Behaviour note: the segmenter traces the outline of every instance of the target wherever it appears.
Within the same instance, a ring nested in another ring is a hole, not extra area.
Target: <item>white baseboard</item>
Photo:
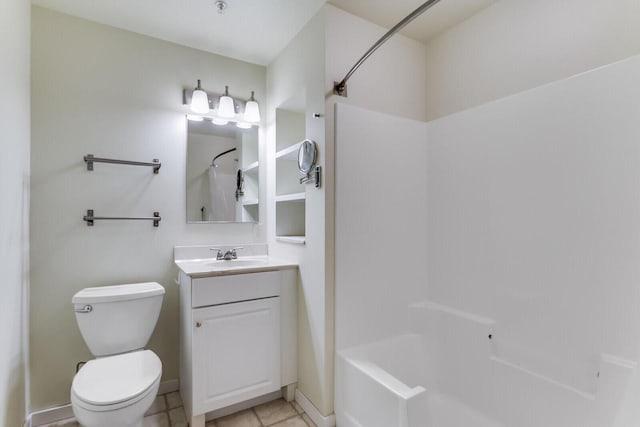
[[[168,380],[160,383],[157,395],[167,394],[172,392],[179,391],[179,381],[178,379],[174,379],[172,380]]]
[[[211,421],[215,419],[236,413],[249,408],[281,398],[283,394],[281,390],[280,390],[253,399],[210,412],[207,413],[205,418],[207,422]]]
[[[47,409],[35,412],[29,415],[27,422],[24,426],[31,427],[37,427],[56,422],[72,418],[75,417],[74,416],[71,404],[61,406]],[[160,383],[158,391],[158,395],[173,392],[179,390],[179,380],[176,379],[170,380]]]
[[[30,427],[36,427],[52,423],[63,420],[69,419],[74,417],[71,404],[66,405],[35,412],[30,415]]]
[[[316,425],[318,427],[335,427],[336,425],[335,415],[323,416],[313,404],[298,388],[295,393],[295,399],[297,403],[301,406],[304,411],[309,417]]]

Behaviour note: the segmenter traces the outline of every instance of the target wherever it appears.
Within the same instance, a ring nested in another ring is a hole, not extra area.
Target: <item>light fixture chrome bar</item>
[[[362,64],[380,47],[389,39],[407,25],[431,7],[439,2],[441,0],[428,0],[392,28],[384,35],[361,57],[340,82],[334,82],[334,88],[333,93],[340,96],[347,97],[347,88],[346,84],[349,79]]]
[[[94,216],[94,211],[91,209],[87,210],[87,215],[83,216],[83,220],[87,222],[87,226],[93,226],[95,220],[149,220],[153,221],[154,227],[158,227],[161,220],[159,212],[154,212],[152,217],[98,217]]]
[[[94,162],[104,163],[119,164],[138,166],[148,166],[153,168],[153,173],[158,174],[161,164],[158,159],[155,159],[151,162],[143,162],[123,160],[102,158],[95,158],[92,154],[88,154],[83,158],[87,166],[87,170],[92,171],[94,170]]]

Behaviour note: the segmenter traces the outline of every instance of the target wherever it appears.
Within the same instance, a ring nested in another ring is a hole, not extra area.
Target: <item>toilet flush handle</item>
[[[85,305],[81,308],[76,308],[75,311],[77,313],[91,313],[93,309],[92,306],[87,304],[88,305]]]

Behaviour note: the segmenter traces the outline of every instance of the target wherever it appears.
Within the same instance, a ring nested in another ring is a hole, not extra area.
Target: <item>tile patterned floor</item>
[[[211,421],[206,423],[206,427],[316,427],[308,416],[296,402],[289,403],[282,399],[278,399],[234,414]],[[163,395],[159,395],[145,415],[143,427],[188,427],[188,423],[179,393],[174,392]],[[42,427],[82,427],[74,418],[46,425]]]

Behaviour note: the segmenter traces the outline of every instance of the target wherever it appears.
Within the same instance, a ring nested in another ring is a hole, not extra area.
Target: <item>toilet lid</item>
[[[92,360],[86,363],[74,378],[72,385],[72,391],[79,399],[90,404],[99,406],[116,404],[130,400],[142,394],[150,388],[161,375],[162,371],[162,365],[160,360],[151,350],[145,350]]]

